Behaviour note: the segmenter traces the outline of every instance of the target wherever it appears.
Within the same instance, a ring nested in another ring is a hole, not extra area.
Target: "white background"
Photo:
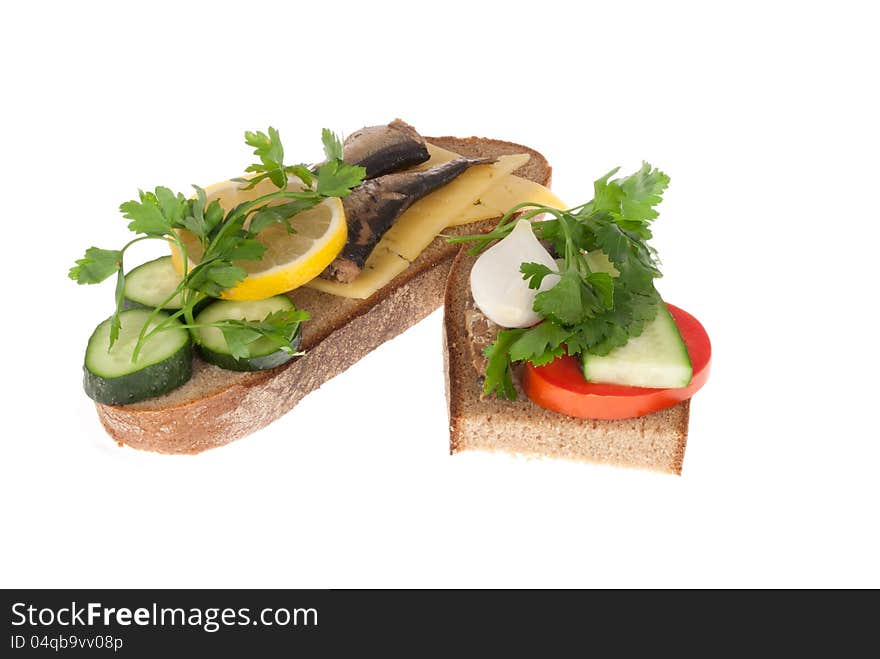
[[[878,560],[877,301],[875,269],[878,225],[878,22],[870,3],[587,3],[449,2],[395,6],[378,3],[143,3],[17,3],[4,7],[0,22],[3,212],[3,423],[0,468],[0,586],[183,587],[502,586],[880,586]],[[573,205],[591,197],[591,181],[618,163],[631,170],[646,158],[673,178],[656,227],[656,243],[665,264],[661,293],[701,318],[714,340],[713,378],[693,400],[690,436],[682,478],[576,463],[476,454],[448,456],[439,312],[325,385],[278,422],[249,438],[196,457],[168,457],[119,448],[104,434],[80,383],[83,346],[94,325],[109,313],[113,286],[78,287],[65,278],[68,267],[91,244],[115,248],[128,233],[116,207],[140,188],[163,184],[182,190],[236,175],[251,157],[241,133],[274,125],[294,159],[317,160],[321,127],[347,133],[399,116],[426,134],[482,135],[521,142],[541,150],[554,166],[554,190]]]

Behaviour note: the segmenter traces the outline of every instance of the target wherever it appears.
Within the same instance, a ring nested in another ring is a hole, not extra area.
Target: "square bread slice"
[[[570,417],[535,405],[526,397],[517,383],[518,400],[512,401],[481,397],[482,379],[473,365],[465,325],[465,312],[471,300],[469,276],[476,257],[467,253],[469,247],[465,245],[453,261],[445,292],[444,331],[444,352],[450,431],[450,453],[471,450],[503,451],[528,456],[544,456],[647,469],[680,475],[687,441],[690,401],[686,400],[668,409],[631,419],[613,420],[593,420]]]

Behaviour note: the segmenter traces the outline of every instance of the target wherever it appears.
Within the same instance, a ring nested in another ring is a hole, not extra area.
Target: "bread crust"
[[[530,456],[545,456],[653,470],[680,475],[687,441],[690,401],[686,400],[671,408],[633,419],[611,420],[595,420],[574,418],[542,408],[529,401],[517,384],[518,397],[516,401],[481,398],[481,383],[470,359],[464,316],[469,297],[469,274],[476,257],[469,255],[465,246],[455,258],[451,266],[444,298],[444,322],[443,343],[451,454],[467,450],[503,451]]]
[[[167,395],[124,406],[96,405],[100,421],[110,436],[119,443],[139,449],[172,454],[194,454],[229,443],[264,427],[290,410],[306,395],[348,368],[384,342],[398,335],[438,308],[442,302],[447,277],[458,246],[438,237],[408,268],[385,287],[366,300],[343,299],[308,288],[297,289],[289,294],[296,305],[311,312],[313,318],[303,325],[303,356],[275,369],[249,373],[225,371],[195,358],[193,377],[187,384]],[[531,155],[530,161],[514,173],[545,185],[550,183],[551,169],[544,156],[530,148],[510,142],[483,138],[427,137],[428,142],[470,157],[495,156],[526,152]],[[492,229],[495,220],[453,228],[448,233],[464,234]]]

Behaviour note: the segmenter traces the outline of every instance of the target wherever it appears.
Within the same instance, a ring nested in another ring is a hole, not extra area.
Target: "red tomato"
[[[668,408],[691,397],[708,379],[711,356],[711,346],[708,335],[698,320],[686,312],[672,305],[667,305],[687,347],[692,364],[693,372],[690,384],[685,388],[662,389],[635,387],[587,382],[582,373],[579,359],[567,356],[559,358],[544,366],[536,367],[527,362],[523,374],[523,388],[531,400],[540,406],[574,417],[597,419],[619,419],[636,417]]]

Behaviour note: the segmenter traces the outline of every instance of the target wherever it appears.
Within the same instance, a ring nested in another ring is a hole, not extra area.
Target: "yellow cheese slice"
[[[487,191],[530,160],[528,154],[501,156],[495,163],[487,165],[478,165],[470,168],[440,190],[418,201],[406,211],[384,235],[380,243],[409,261],[415,260],[443,229],[449,225],[450,218],[455,217],[462,213]]]
[[[344,283],[318,278],[311,280],[306,286],[330,294],[348,298],[366,299],[404,271],[411,263],[385,247],[380,240],[365,262],[363,270],[352,283]]]
[[[483,220],[502,217],[505,213],[517,204],[527,201],[560,209],[566,209],[565,204],[549,189],[535,182],[511,174],[489,189],[479,197],[477,203],[473,203],[461,213],[450,220],[446,226],[457,226]]]
[[[411,171],[422,171],[451,160],[461,157],[460,154],[444,149],[430,143],[425,143],[430,157],[428,161],[412,168]]]
[[[449,221],[446,226],[449,227],[472,223],[488,219],[499,218],[515,205],[527,201],[564,210],[567,206],[548,188],[528,179],[510,174],[491,187],[461,213]],[[426,169],[461,156],[460,155],[427,142],[430,160],[414,169]]]
[[[510,174],[491,187],[461,213],[449,221],[446,226],[449,227],[472,223],[488,219],[499,218],[515,205],[527,201],[562,209],[566,208],[565,204],[551,191],[546,187],[528,179]],[[460,155],[427,142],[430,160],[413,169],[426,169],[461,156]]]

